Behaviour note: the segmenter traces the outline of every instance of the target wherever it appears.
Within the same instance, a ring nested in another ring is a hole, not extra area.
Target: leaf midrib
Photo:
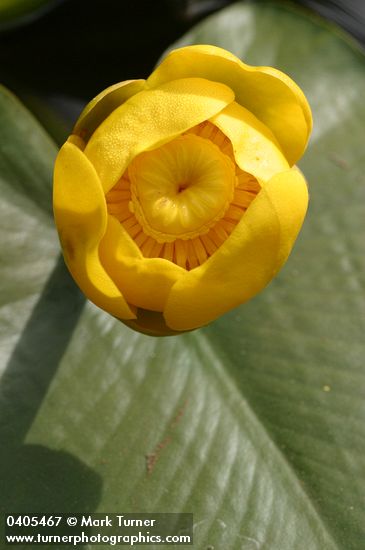
[[[301,495],[310,515],[314,516],[318,523],[333,546],[333,550],[343,550],[334,539],[319,511],[302,484],[298,479],[296,472],[292,465],[277,445],[277,443],[266,428],[260,417],[252,407],[250,402],[238,389],[224,365],[232,362],[228,354],[223,354],[221,349],[210,339],[203,329],[197,335],[197,331],[191,334],[194,339],[198,348],[202,349],[210,364],[216,373],[219,380],[219,384],[226,387],[226,391],[235,398],[227,404],[232,409],[233,403],[238,402],[239,409],[234,409],[234,415],[249,413],[251,422],[258,426],[263,438],[268,441],[276,456],[277,461],[281,463],[283,468],[288,473],[288,477]],[[245,412],[242,408],[243,403],[245,403]],[[224,360],[222,359],[221,355],[224,355]]]

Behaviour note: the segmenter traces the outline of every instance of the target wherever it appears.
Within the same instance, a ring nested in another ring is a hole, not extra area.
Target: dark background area
[[[225,0],[58,0],[46,10],[42,9],[36,16],[17,21],[0,33],[0,82],[20,97],[45,125],[57,141],[62,141],[83,105],[94,96],[109,85],[126,79],[147,77],[165,49],[202,18],[233,2]],[[365,2],[361,0],[303,0],[295,3],[335,21],[365,45]],[[63,120],[64,128],[60,130],[60,121],[57,117]]]

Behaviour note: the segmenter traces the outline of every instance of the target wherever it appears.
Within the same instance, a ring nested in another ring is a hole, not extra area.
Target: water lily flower
[[[288,76],[273,68],[248,66],[232,54],[216,46],[196,45],[175,50],[169,53],[147,80],[131,80],[111,86],[90,102],[80,116],[71,135],[60,151],[56,161],[54,181],[54,213],[66,264],[80,288],[92,302],[135,329],[154,335],[172,334],[201,327],[254,296],[268,284],[287,259],[303,222],[308,202],[307,186],[304,177],[295,164],[306,148],[312,125],[310,108],[302,91]]]

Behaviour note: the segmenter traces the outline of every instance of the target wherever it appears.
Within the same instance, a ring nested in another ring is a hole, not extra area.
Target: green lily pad
[[[5,90],[0,93],[1,264],[2,355],[4,370],[0,387],[0,431],[1,511],[193,512],[194,516],[194,548],[221,550],[361,550],[365,543],[365,372],[364,217],[365,160],[363,145],[365,121],[365,56],[345,35],[315,18],[284,4],[242,2],[225,9],[199,24],[177,44],[210,43],[228,48],[250,64],[273,65],[290,74],[303,88],[313,108],[315,125],[312,141],[300,165],[310,184],[311,205],[305,225],[286,267],[261,295],[204,329],[176,337],[156,339],[133,332],[83,299],[63,267],[50,212],[50,185],[55,149],[31,116]]]
[[[55,4],[61,0],[1,0],[0,7],[0,30],[6,29],[17,25],[23,23],[40,15],[53,4]]]

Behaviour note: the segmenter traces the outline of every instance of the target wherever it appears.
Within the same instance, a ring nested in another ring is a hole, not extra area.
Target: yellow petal
[[[234,100],[234,94],[227,86],[199,78],[189,78],[166,83],[153,90],[143,91],[135,95],[114,111],[95,131],[85,149],[85,153],[95,167],[103,186],[105,193],[109,191],[121,176],[130,162],[137,154],[160,146],[192,127],[200,123],[216,114]]]
[[[249,111],[234,101],[219,113],[210,119],[230,140],[232,144],[236,161],[241,169],[253,175],[261,182],[266,182],[277,173],[289,169],[288,163],[271,131]]]
[[[99,243],[105,231],[107,214],[105,200],[99,179],[93,167],[80,149],[71,142],[66,142],[59,152],[55,166],[53,203],[55,219],[66,263],[72,275],[79,286],[88,298],[98,306],[119,318],[126,319],[134,319],[135,315],[101,264],[98,252]]]
[[[249,110],[260,120],[269,127],[276,137],[290,165],[294,164],[303,154],[311,131],[312,121],[310,108],[302,91],[288,76],[273,68],[265,67],[255,67],[244,64],[237,57],[223,49],[215,46],[203,45],[194,45],[171,51],[146,81],[147,86],[153,88],[174,79],[198,76],[210,80],[224,83],[234,91],[237,102]]]
[[[129,80],[110,86],[99,94],[87,104],[77,121],[73,131],[73,133],[81,137],[86,142],[89,140],[91,135],[107,116],[132,96],[144,89],[145,85],[145,80]]]
[[[164,308],[171,288],[181,277],[185,275],[186,271],[173,263],[161,258],[144,258],[138,247],[120,223],[114,217],[109,215],[106,232],[100,244],[100,257],[103,265],[128,302],[142,309],[162,312]]]
[[[258,67],[264,73],[280,80],[289,87],[296,96],[297,100],[302,108],[303,114],[307,124],[308,132],[308,138],[313,128],[313,122],[312,113],[308,102],[305,95],[299,86],[287,75],[281,71],[273,67]]]
[[[294,168],[276,175],[268,182],[251,204],[236,228],[225,242],[204,264],[188,273],[174,285],[169,296],[164,313],[167,325],[175,330],[188,330],[207,324],[232,308],[248,300],[266,286],[284,263],[294,243],[305,216],[308,199],[306,183],[301,173]]]

